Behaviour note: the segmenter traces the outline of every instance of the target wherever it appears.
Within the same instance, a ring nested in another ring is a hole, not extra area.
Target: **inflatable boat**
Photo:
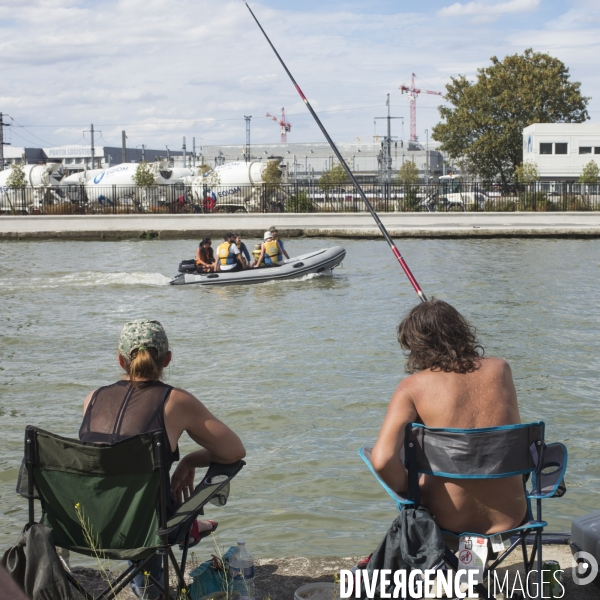
[[[342,247],[337,246],[330,248],[322,249],[287,259],[277,266],[256,268],[233,272],[220,271],[222,272],[200,274],[196,272],[195,261],[182,261],[179,267],[180,273],[170,281],[170,285],[180,285],[197,284],[206,286],[240,284],[247,284],[262,283],[274,280],[282,280],[299,278],[309,274],[331,275],[334,268],[338,266],[344,259],[346,252]]]

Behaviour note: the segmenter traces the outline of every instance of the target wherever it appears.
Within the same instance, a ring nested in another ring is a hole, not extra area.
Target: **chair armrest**
[[[29,499],[28,485],[29,479],[29,473],[26,467],[25,459],[23,459],[20,466],[18,476],[16,490],[17,493],[27,499]],[[34,488],[32,498],[38,500],[40,499],[38,492],[34,483]]]
[[[187,500],[180,506],[167,522],[167,527],[156,532],[160,536],[168,535],[169,539],[178,538],[182,532],[187,532],[198,515],[202,513],[204,507],[209,501],[221,506],[226,504],[229,491],[229,483],[241,470],[246,463],[242,460],[227,465],[215,463],[211,463],[204,477]]]
[[[370,460],[372,449],[364,446],[359,449],[359,454],[368,467],[369,469],[376,478],[380,484],[385,490],[395,501],[399,510],[405,507],[414,506],[414,502],[408,498],[392,490],[381,478],[374,468]]]
[[[564,483],[564,476],[566,471],[568,460],[568,454],[566,446],[561,443],[554,443],[546,445],[543,456],[543,463],[539,475],[534,471],[532,474],[532,487],[527,497],[531,499],[542,499],[562,496],[566,491],[566,487]],[[537,492],[538,476],[540,480],[541,493]]]

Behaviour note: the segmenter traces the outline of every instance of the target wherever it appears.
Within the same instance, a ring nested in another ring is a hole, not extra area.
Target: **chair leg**
[[[174,554],[171,547],[169,549],[169,555],[171,559],[172,566],[173,566],[178,583],[177,585],[178,593],[179,595],[183,589],[188,589],[184,579],[184,567],[182,567],[178,564]]]
[[[538,556],[537,555],[538,579],[537,594],[536,598],[541,600],[542,596],[542,579],[543,581],[542,572],[543,563],[542,550],[542,533],[543,532],[539,531],[536,537],[537,552]]]
[[[164,590],[164,594],[165,600],[169,600],[169,558],[168,553],[170,549],[166,550],[163,556],[163,576],[164,584],[163,582]]]
[[[104,598],[110,598],[113,600],[133,579],[138,573],[142,571],[147,564],[152,560],[153,556],[152,554],[140,564],[136,566],[134,565],[129,566],[117,579],[112,586],[107,587],[95,600],[100,600]]]
[[[67,579],[76,590],[83,596],[84,600],[94,600],[94,597],[89,595],[89,594],[73,576],[70,572],[67,571],[66,574]]]

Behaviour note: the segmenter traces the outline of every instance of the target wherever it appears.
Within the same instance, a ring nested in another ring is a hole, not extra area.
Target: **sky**
[[[189,151],[194,136],[197,144],[245,144],[245,115],[251,115],[251,142],[279,143],[279,125],[266,117],[266,112],[280,116],[282,106],[292,126],[288,142],[324,142],[323,136],[241,0],[0,0],[0,110],[11,125],[5,129],[5,139],[16,146],[50,147],[71,144],[89,144],[89,127],[94,123],[96,145],[121,146],[121,130],[127,131],[128,146],[180,149],[185,135]],[[414,71],[419,88],[443,92],[451,76],[462,74],[474,80],[478,68],[490,65],[490,57],[521,53],[528,47],[556,56],[568,66],[573,80],[581,82],[583,95],[590,96],[589,110],[592,122],[600,122],[600,0],[476,0],[464,3],[447,0],[370,0],[366,2],[330,0],[249,0],[250,6],[334,140],[372,142],[375,134],[384,135],[385,121],[373,119],[387,115],[386,98],[389,92],[392,116],[404,118],[392,121],[392,135],[405,140],[409,137],[409,99],[398,87],[409,82]],[[437,106],[444,102],[441,96],[422,94],[417,98],[417,134],[424,143],[439,120]]]

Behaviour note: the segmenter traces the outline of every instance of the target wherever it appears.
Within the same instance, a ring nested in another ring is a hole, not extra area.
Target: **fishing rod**
[[[243,0],[250,13],[277,57],[296,89],[302,99],[331,147],[337,158],[349,177],[372,216],[410,282],[422,301],[427,301],[426,297],[393,241],[358,182],[320,120],[284,62],[247,2],[247,0]]]

